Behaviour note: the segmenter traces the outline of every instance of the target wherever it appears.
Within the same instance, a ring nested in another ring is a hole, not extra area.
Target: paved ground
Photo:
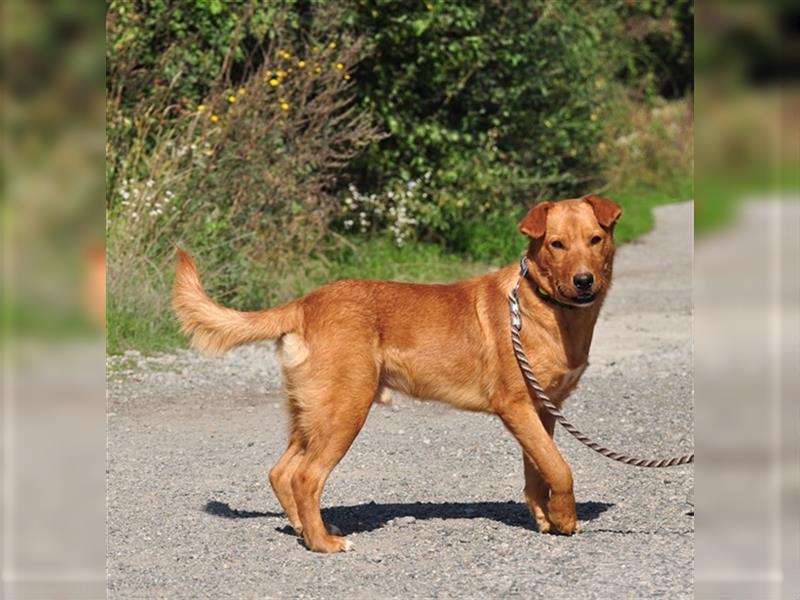
[[[693,468],[689,467],[650,471],[615,464],[587,450],[559,429],[556,439],[574,471],[581,532],[569,538],[537,534],[522,499],[523,478],[519,448],[497,419],[402,398],[391,408],[375,406],[361,435],[332,476],[323,499],[324,517],[348,534],[356,551],[331,557],[309,553],[290,532],[266,481],[267,470],[283,450],[286,420],[280,393],[279,370],[270,344],[239,349],[222,359],[210,360],[188,352],[146,359],[135,355],[109,359],[108,548],[110,598],[195,597],[418,598],[439,597],[610,598],[691,598],[693,559]],[[578,426],[614,448],[648,456],[681,454],[692,449],[691,292],[692,204],[666,206],[656,210],[656,229],[638,243],[627,245],[618,254],[615,283],[598,326],[589,368],[565,410]]]

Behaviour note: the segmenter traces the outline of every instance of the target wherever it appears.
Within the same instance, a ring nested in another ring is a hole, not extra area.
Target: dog
[[[458,408],[496,414],[521,446],[525,479],[524,496],[540,532],[571,535],[578,529],[571,471],[553,441],[554,420],[525,383],[511,346],[508,295],[519,279],[517,263],[486,275],[449,284],[429,285],[371,280],[344,280],[331,283],[278,307],[246,313],[218,305],[206,295],[191,257],[179,248],[172,304],[185,332],[196,347],[215,355],[256,340],[276,339],[287,391],[290,419],[288,447],[269,473],[269,481],[288,519],[309,550],[326,553],[349,550],[349,541],[322,521],[320,500],[325,482],[359,433],[371,408],[390,388],[419,398],[444,401]],[[559,406],[575,387],[586,368],[595,323],[611,283],[614,252],[613,230],[623,210],[612,201],[593,194],[581,198],[536,203],[518,225],[528,239],[527,256],[529,272],[519,289],[523,346],[540,383],[555,404]]]

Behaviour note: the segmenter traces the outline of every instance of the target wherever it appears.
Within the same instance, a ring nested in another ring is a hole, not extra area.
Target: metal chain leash
[[[631,457],[608,449],[594,441],[584,434],[573,425],[554,404],[542,388],[533,372],[522,346],[520,334],[522,323],[519,301],[519,289],[522,281],[528,273],[527,257],[523,256],[520,261],[520,274],[518,282],[508,296],[510,312],[511,336],[512,343],[516,357],[525,379],[547,411],[574,437],[583,444],[606,457],[619,462],[633,466],[651,468],[669,467],[694,463],[694,454],[662,459],[647,459]]]

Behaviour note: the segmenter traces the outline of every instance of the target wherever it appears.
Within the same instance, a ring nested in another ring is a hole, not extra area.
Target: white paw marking
[[[551,526],[549,522],[545,520],[538,520],[537,518],[538,531],[541,533],[549,533]]]
[[[343,551],[347,552],[353,549],[353,545],[350,540],[346,539],[344,542]]]

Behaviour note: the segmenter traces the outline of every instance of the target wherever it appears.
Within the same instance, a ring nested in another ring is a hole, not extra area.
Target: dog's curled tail
[[[294,301],[275,308],[252,312],[244,312],[221,306],[207,296],[202,286],[195,263],[183,249],[177,248],[177,262],[172,301],[173,308],[182,326],[183,333],[190,335],[192,346],[213,355],[220,355],[234,347],[259,340],[273,339],[298,328],[300,317],[300,309]]]

